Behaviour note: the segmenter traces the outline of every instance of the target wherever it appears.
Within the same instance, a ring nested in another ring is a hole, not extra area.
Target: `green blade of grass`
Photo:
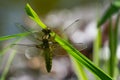
[[[109,31],[109,47],[110,53],[109,66],[109,73],[111,77],[115,77],[115,71],[117,63],[116,64],[117,59],[116,55],[118,40],[118,27],[119,19],[119,15],[118,15],[116,20],[115,29],[112,25],[112,21],[110,17]]]
[[[0,80],[7,80],[5,79],[6,77],[12,62],[16,54],[16,51],[14,50],[12,50],[7,62],[5,67],[1,75]],[[13,41],[10,45],[6,46],[6,48],[2,51],[0,51],[0,56],[4,56],[2,55],[4,54],[11,48],[11,44],[14,44],[22,39],[23,38],[18,38],[17,40]]]
[[[120,7],[120,0],[115,0],[108,8],[105,13],[104,13],[102,17],[98,23],[98,27],[99,27],[103,24],[104,24],[107,19],[109,19],[109,17],[110,17],[114,14],[119,11]]]
[[[116,0],[112,3],[117,7],[120,8],[120,0]]]
[[[120,13],[118,13],[115,26],[114,35],[114,39],[115,43],[114,41],[115,49],[115,53],[116,53],[118,41],[118,33],[119,21]]]
[[[75,71],[75,72],[78,78],[78,80],[88,80],[87,76],[82,65],[78,62],[77,63],[76,59],[73,58],[75,57],[70,56],[70,57],[75,68],[74,67]]]
[[[25,33],[14,34],[12,35],[4,36],[0,37],[0,41],[2,41],[14,38],[18,37],[22,37],[26,36],[30,34],[29,32],[25,32]]]
[[[66,41],[61,38],[56,34],[55,37],[55,41],[59,43],[61,46],[62,47],[73,57],[81,64],[90,70],[92,71],[90,72],[92,72],[96,75],[103,80],[112,80],[112,79],[109,75],[105,74],[102,70],[97,67],[88,59],[81,53],[77,50],[74,48],[73,47],[72,45],[71,45]],[[26,8],[26,13],[28,14],[30,18],[37,22],[40,26],[40,27],[45,28],[47,28],[44,23],[41,22],[41,20],[37,20],[40,18],[37,16],[35,15],[37,15],[34,11],[29,4],[27,4],[25,10]],[[54,33],[55,35],[54,31],[53,34],[51,35],[52,37]]]
[[[115,56],[116,54],[115,58],[115,62],[116,64],[114,74],[114,76],[117,80],[118,72],[118,66],[117,66],[119,61],[117,57],[117,53],[118,41],[118,33],[119,25],[119,21],[120,13],[118,13],[116,21],[114,33],[115,43],[114,42],[115,46]]]
[[[77,50],[74,48],[73,47],[72,45],[71,45],[67,42],[62,39],[58,36],[56,35],[55,41],[56,40],[68,53],[69,54],[73,57],[81,64],[90,70],[91,70],[92,74],[93,73],[103,80],[112,80],[112,78],[106,74],[99,68],[95,66],[92,62],[81,53]],[[63,47],[63,45],[64,45],[64,46]]]
[[[101,42],[102,33],[101,32],[101,28],[98,28],[98,30],[96,38],[93,45],[93,61],[95,64],[95,65],[99,67],[100,65],[100,57],[98,56],[100,56]],[[96,80],[99,80],[98,77],[94,76],[96,77]]]
[[[11,52],[11,56],[10,54],[8,61],[4,70],[1,76],[0,80],[7,80],[5,79],[8,72],[11,64],[13,60],[16,53],[16,51]]]
[[[101,47],[101,35],[102,37],[101,29],[99,27],[98,30],[97,36],[94,42],[93,50],[94,50],[93,54],[94,58],[93,56],[93,61],[98,67],[99,65],[99,59],[100,61],[99,56],[99,51]]]
[[[39,18],[39,17],[30,6],[28,3],[26,7],[25,8],[25,9],[29,17],[38,23],[38,25],[42,27],[44,29],[48,27],[44,24],[42,22]]]
[[[110,53],[109,66],[108,67],[110,76],[113,77],[115,65],[114,62],[115,58],[114,47],[114,39],[113,34],[114,36],[113,31],[112,22],[110,18],[109,31],[109,47]]]

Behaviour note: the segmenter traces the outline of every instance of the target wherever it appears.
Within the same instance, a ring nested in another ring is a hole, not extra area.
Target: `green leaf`
[[[77,60],[75,61],[77,61],[84,66],[90,70],[92,71],[90,72],[92,72],[96,75],[103,80],[112,80],[112,79],[109,75],[105,74],[102,70],[94,65],[93,62],[92,62],[81,53],[77,50],[70,44],[68,42],[61,38],[56,34],[56,35],[55,35],[55,41],[59,43],[61,46],[62,47],[73,57]],[[38,16],[34,16],[33,18],[31,15],[32,14],[33,15],[37,15],[30,6],[31,5],[27,4],[25,9],[29,9],[25,11],[29,11],[28,10],[30,11],[30,15],[28,13],[28,17],[29,15],[31,19],[31,16],[33,20],[37,22],[42,28],[45,28],[46,27],[44,23],[41,22],[41,20],[38,20]],[[54,31],[52,35],[50,36],[54,36],[53,34],[54,34],[55,34]]]
[[[119,8],[120,8],[120,0],[115,0],[114,3],[115,6]]]
[[[118,36],[119,24],[119,20],[120,12],[117,16],[116,21],[114,33],[114,37],[115,41],[114,39],[115,43],[114,41],[115,49],[116,50],[117,50],[118,40]],[[115,53],[116,53],[116,52],[115,51]]]
[[[75,66],[75,72],[78,78],[78,80],[88,80],[87,74],[85,73],[86,71],[84,69],[83,65],[81,65],[77,60],[76,62],[76,58],[75,60],[72,56],[69,57],[71,58],[74,68]]]
[[[113,30],[112,23],[112,19],[110,17],[109,28],[109,46],[110,54],[109,65],[108,69],[109,67],[109,73],[112,78],[114,73],[113,70],[114,72],[114,65],[115,67],[114,62],[114,57],[115,57],[114,53],[115,55],[114,50],[114,34],[112,30]]]
[[[97,36],[94,42],[93,51],[93,61],[98,67],[99,65],[100,60],[99,62],[100,59],[99,57],[100,47],[101,49],[101,44],[102,32],[100,28],[98,28]]]
[[[0,41],[6,40],[18,37],[23,37],[29,35],[27,34],[31,34],[29,32],[25,32],[25,33],[14,34],[12,35],[4,36],[0,37]]]
[[[112,78],[111,78],[106,74],[99,68],[94,65],[93,62],[92,62],[81,53],[77,50],[70,44],[66,41],[62,39],[58,36],[56,34],[56,38],[55,39],[66,51],[73,57],[81,64],[90,70],[92,71],[90,72],[92,72],[96,75],[103,80],[112,80]],[[64,46],[63,47],[63,45],[64,45]]]
[[[44,24],[42,22],[39,18],[39,17],[36,13],[31,7],[28,3],[25,8],[26,12],[30,18],[37,22],[39,26],[40,26],[44,29],[48,27]]]
[[[101,19],[98,23],[98,27],[99,27],[106,22],[107,19],[119,10],[119,8],[115,7],[117,6],[111,5],[106,11]]]
[[[116,55],[118,40],[118,30],[119,16],[120,14],[118,14],[116,21],[115,27],[112,26],[112,19],[110,19],[110,20],[109,24],[110,22],[109,27],[109,47],[110,53],[109,66],[109,73],[111,77],[114,77],[115,75],[115,70],[117,63],[116,64],[117,59]]]
[[[102,17],[98,23],[98,27],[99,27],[107,21],[105,20],[107,20],[114,14],[119,11],[120,7],[120,0],[115,0],[108,8],[105,12]]]
[[[8,73],[13,60],[16,54],[16,51],[14,50],[10,50],[11,51],[7,62],[5,67],[1,75],[0,80],[5,80],[6,77]],[[9,51],[10,48],[11,48],[11,44],[14,44],[22,39],[23,38],[17,38],[16,40],[12,41],[10,45],[6,46],[1,52],[0,50],[0,56],[4,56],[2,55]]]
[[[12,51],[10,57],[9,55],[8,62],[7,61],[6,66],[1,76],[0,80],[7,80],[5,79],[6,77],[10,67],[15,55],[16,55],[16,51]]]

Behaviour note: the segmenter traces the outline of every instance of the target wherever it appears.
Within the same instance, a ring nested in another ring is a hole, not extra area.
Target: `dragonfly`
[[[30,59],[30,58],[35,56],[36,55],[40,55],[41,52],[43,54],[45,61],[46,68],[47,72],[50,72],[52,67],[52,58],[54,54],[53,53],[54,50],[58,47],[58,43],[54,40],[56,34],[53,36],[52,36],[49,34],[53,31],[49,28],[43,29],[42,30],[37,32],[33,32],[30,30],[26,28],[22,25],[17,25],[21,27],[26,31],[31,33],[30,37],[31,36],[30,40],[32,38],[33,39],[38,43],[36,44],[15,44],[13,45],[25,46],[29,47],[33,47],[37,49],[39,49],[40,53],[39,53],[35,54],[34,51],[31,55],[30,53],[29,55],[30,51],[29,49],[28,52],[25,53],[25,56]],[[68,28],[75,23],[79,21],[80,20],[77,20],[75,21],[70,25],[66,28],[65,28],[63,33],[68,30],[66,29]],[[80,45],[84,46],[84,44],[80,43]],[[83,47],[80,49],[84,49],[87,47]],[[58,55],[60,55],[59,53]]]

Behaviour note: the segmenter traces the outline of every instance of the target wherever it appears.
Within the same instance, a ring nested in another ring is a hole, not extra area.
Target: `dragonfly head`
[[[47,35],[50,34],[51,31],[50,28],[46,28],[48,29],[42,29],[42,32]]]

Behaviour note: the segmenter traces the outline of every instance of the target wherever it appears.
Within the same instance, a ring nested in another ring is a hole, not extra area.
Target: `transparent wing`
[[[83,43],[74,43],[75,47],[77,47],[79,51],[81,51],[87,48],[87,44]]]
[[[16,23],[16,25],[20,30],[22,32],[27,32],[31,33],[31,34],[27,36],[27,38],[34,42],[39,42],[43,39],[42,38],[41,36],[43,35],[43,32],[40,30],[39,29],[36,31],[33,29],[29,29],[29,28],[22,25],[18,23]]]
[[[67,54],[65,50],[60,46],[59,46],[55,48],[53,52],[53,57],[60,57],[68,55]]]
[[[67,54],[67,52],[58,44],[54,45],[55,47],[55,48],[53,52],[53,56],[56,56],[54,57],[58,56],[58,57],[62,56],[66,56]],[[74,48],[75,47],[80,51],[81,51],[87,48],[87,44],[81,43],[72,43],[74,44]],[[64,46],[64,45],[63,44],[63,46]]]
[[[43,54],[42,49],[39,49],[35,47],[32,47],[28,48],[25,52],[25,57],[28,59],[32,59],[34,57],[42,56],[42,52]]]
[[[55,44],[53,44],[54,49],[53,50],[53,57],[58,57],[67,56],[67,54],[65,50],[57,43]],[[64,46],[64,45],[63,44],[63,46]]]
[[[66,27],[63,31],[63,33],[72,34],[73,33],[84,24],[84,21],[80,19],[78,19],[76,20]]]
[[[42,56],[42,49],[41,48],[37,48],[35,44],[12,44],[13,48],[17,51],[18,54],[24,54],[27,59],[32,59],[34,57],[38,56]]]

